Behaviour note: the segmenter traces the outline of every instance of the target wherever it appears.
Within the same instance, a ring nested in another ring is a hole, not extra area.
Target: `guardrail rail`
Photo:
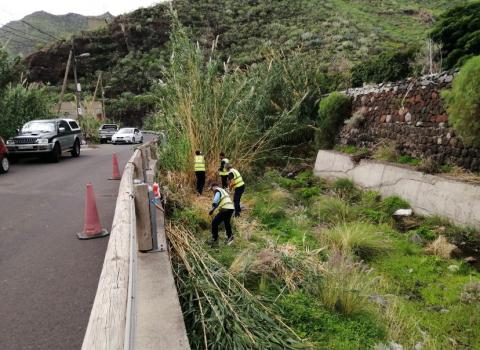
[[[145,210],[135,205],[135,183],[142,182],[152,184],[154,178],[156,162],[156,143],[165,141],[164,135],[156,135],[160,137],[137,148],[125,167],[119,188],[114,218],[96,295],[92,308],[82,347],[83,350],[122,350],[130,349],[141,350],[154,349],[177,350],[190,349],[172,272],[165,236],[163,211],[155,209],[155,215],[144,218]],[[155,241],[162,243],[162,249],[146,252],[139,252],[137,227],[154,227]],[[138,220],[152,220],[150,225],[136,221]]]

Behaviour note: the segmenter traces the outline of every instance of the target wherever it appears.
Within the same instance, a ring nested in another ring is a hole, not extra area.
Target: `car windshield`
[[[22,129],[22,132],[51,132],[55,131],[55,123],[53,122],[29,122],[24,125]]]
[[[102,130],[117,130],[117,125],[103,125],[102,128]]]
[[[134,133],[134,129],[132,128],[122,128],[124,129],[120,129],[118,133],[121,134],[132,134]]]

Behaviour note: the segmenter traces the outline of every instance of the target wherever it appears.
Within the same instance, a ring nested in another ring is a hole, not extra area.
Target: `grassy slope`
[[[219,250],[211,250],[211,254],[228,268],[239,255],[252,250],[258,252],[276,242],[280,247],[293,245],[299,251],[308,251],[325,246],[325,236],[332,225],[338,224],[339,216],[354,225],[359,222],[381,232],[388,239],[384,253],[364,256],[373,276],[381,282],[367,292],[372,295],[380,295],[387,303],[387,307],[379,307],[365,299],[368,307],[360,306],[358,312],[347,314],[333,310],[326,305],[323,298],[309,292],[310,286],[306,282],[295,290],[286,289],[281,276],[264,275],[245,279],[246,286],[262,298],[272,300],[289,325],[318,349],[367,349],[380,342],[394,340],[409,348],[421,342],[425,349],[477,349],[480,345],[480,301],[467,302],[460,299],[466,285],[473,281],[480,282],[480,274],[459,260],[442,258],[425,254],[422,246],[409,241],[409,237],[415,233],[431,240],[437,235],[438,224],[445,225],[446,233],[460,230],[439,221],[418,219],[421,225],[418,229],[402,233],[395,229],[389,215],[396,208],[404,206],[403,202],[395,198],[379,201],[375,193],[358,191],[347,182],[328,184],[312,178],[308,173],[300,175],[296,180],[284,179],[273,172],[255,186],[255,194],[250,186],[244,201],[251,210],[245,212],[244,217],[235,222],[237,234],[235,246],[228,247],[221,245]],[[192,196],[193,207],[182,212],[176,212],[173,219],[189,224],[205,239],[209,238],[207,209],[211,198]],[[327,243],[326,259],[332,248]],[[458,266],[458,271],[450,271],[452,265]],[[363,288],[361,283],[358,287],[361,293]]]
[[[173,0],[173,3],[183,24],[191,28],[193,38],[206,48],[210,47],[212,41],[218,36],[218,50],[225,58],[230,57],[231,61],[237,64],[249,64],[262,59],[271,48],[286,52],[300,48],[311,53],[311,58],[315,62],[343,67],[387,48],[408,45],[421,45],[431,25],[424,17],[437,14],[447,7],[464,2],[464,0],[415,1],[396,0],[378,1],[358,0],[354,1],[336,0],[288,0],[238,1],[232,0],[212,1]],[[125,27],[125,34],[129,43],[129,50],[146,52],[155,48],[166,49],[165,35],[168,31],[167,4],[160,4],[153,7],[135,11],[119,19],[103,30],[84,34],[84,50],[92,53],[92,57],[84,61],[85,65],[80,74],[90,75],[98,70],[112,69],[119,59],[127,54],[123,35],[119,28],[120,21]],[[54,58],[65,54],[61,43],[50,48],[47,53],[54,64]],[[62,76],[58,76],[56,81],[49,77],[51,83],[59,83]]]

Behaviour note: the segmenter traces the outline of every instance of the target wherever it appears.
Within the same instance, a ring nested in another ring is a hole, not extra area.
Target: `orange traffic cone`
[[[115,153],[113,154],[112,155],[112,168],[113,166],[112,176],[113,177],[108,180],[120,180],[121,178],[121,174],[120,176],[118,161]]]
[[[100,221],[93,189],[92,184],[87,184],[86,193],[85,208],[84,227],[83,232],[77,234],[78,238],[82,240],[98,238],[103,237],[109,235],[109,232],[101,227]]]

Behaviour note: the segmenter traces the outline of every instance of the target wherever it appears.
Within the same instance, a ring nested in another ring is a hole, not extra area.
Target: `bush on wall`
[[[363,83],[378,83],[390,81],[395,81],[403,79],[413,74],[413,63],[416,51],[413,49],[406,49],[399,51],[392,51],[383,53],[364,62],[358,64],[352,68],[352,86],[359,87],[363,85]]]
[[[480,56],[476,56],[467,61],[454,80],[452,85],[452,89],[443,92],[443,96],[447,105],[447,110],[449,115],[449,119],[454,129],[463,139],[465,143],[476,147],[480,147]]]
[[[315,135],[315,143],[318,148],[329,148],[333,147],[336,135],[346,119],[350,117],[352,104],[351,103],[351,98],[341,93],[335,92],[320,101],[319,107],[319,112],[317,124],[317,129]]]

